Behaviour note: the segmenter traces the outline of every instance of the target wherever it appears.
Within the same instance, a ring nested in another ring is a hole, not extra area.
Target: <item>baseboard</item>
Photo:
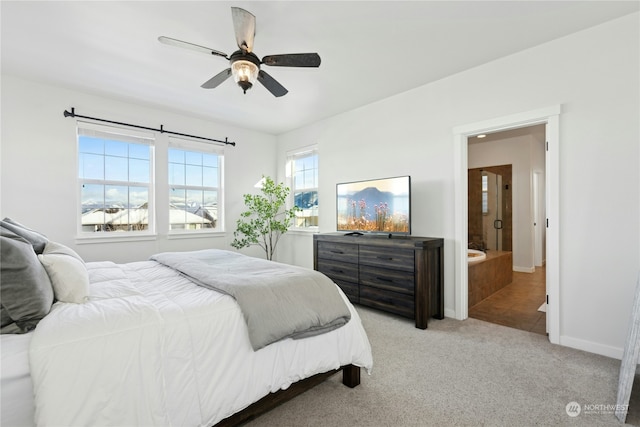
[[[514,266],[513,269],[514,272],[516,272],[531,273],[535,272],[535,267],[522,267]]]
[[[601,344],[566,336],[560,336],[559,344],[568,347],[616,359],[621,360],[625,349]]]

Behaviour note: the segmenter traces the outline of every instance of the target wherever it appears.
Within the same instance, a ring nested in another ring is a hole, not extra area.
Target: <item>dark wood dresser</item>
[[[417,328],[426,329],[428,318],[433,317],[440,319],[444,318],[443,239],[411,236],[389,236],[373,235],[349,236],[339,233],[327,233],[313,235],[314,255],[314,269],[323,273],[336,282],[352,302],[414,319]]]

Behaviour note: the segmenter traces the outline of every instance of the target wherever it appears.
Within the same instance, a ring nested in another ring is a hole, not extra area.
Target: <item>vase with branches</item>
[[[275,250],[280,238],[292,225],[295,217],[300,208],[294,206],[290,209],[286,209],[286,202],[290,189],[282,183],[276,184],[272,178],[263,175],[261,194],[244,194],[244,203],[247,210],[241,213],[240,217],[237,221],[234,239],[230,246],[240,249],[255,245],[260,246],[265,252],[266,259],[272,260]]]

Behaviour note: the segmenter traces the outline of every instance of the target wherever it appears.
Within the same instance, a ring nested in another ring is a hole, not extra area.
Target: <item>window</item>
[[[138,132],[111,127],[78,122],[78,153],[80,196],[80,230],[84,233],[127,232],[150,233],[154,231],[153,218],[152,176],[153,166],[153,134]]]
[[[223,154],[206,145],[171,138],[168,153],[169,217],[169,230],[220,230],[222,222],[220,215],[222,211],[221,183]]]
[[[291,189],[291,203],[301,209],[296,216],[294,227],[305,229],[318,226],[318,156],[316,147],[313,147],[290,153],[287,158],[287,174],[289,185]]]

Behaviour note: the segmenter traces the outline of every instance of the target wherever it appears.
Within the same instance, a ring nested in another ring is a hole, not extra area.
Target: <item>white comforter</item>
[[[87,263],[91,281],[91,301],[82,305],[57,303],[36,328],[31,344],[30,359],[36,406],[35,422],[41,426],[111,426],[210,426],[253,403],[266,395],[301,379],[351,363],[371,370],[372,360],[370,345],[357,313],[350,304],[351,320],[347,325],[329,333],[299,340],[286,339],[254,352],[249,341],[245,321],[236,303],[231,297],[195,285],[172,270],[152,261],[119,265],[108,262]]]

